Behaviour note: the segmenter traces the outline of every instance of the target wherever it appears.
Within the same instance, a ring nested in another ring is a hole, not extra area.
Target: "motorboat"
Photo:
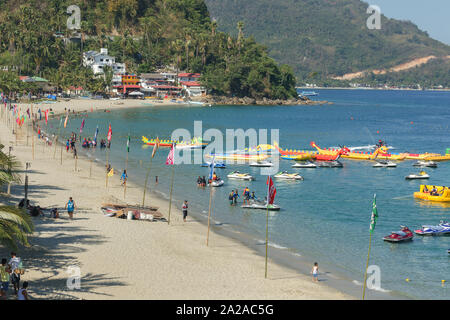
[[[226,164],[224,163],[214,163],[214,168],[226,168]],[[210,162],[206,162],[202,164],[202,167],[210,167],[211,165],[211,163]]]
[[[224,181],[222,180],[213,180],[209,185],[212,187],[220,187],[224,185]]]
[[[290,174],[286,171],[282,171],[284,172],[280,172],[274,175],[274,178],[289,180],[304,180],[304,178],[300,175],[298,173],[294,173]]]
[[[261,161],[255,161],[250,163],[249,166],[254,167],[273,167],[273,163],[269,161],[265,161],[263,160]]]
[[[304,162],[298,162],[293,165],[292,164],[292,168],[317,168],[317,165],[315,163],[308,161]]]
[[[318,96],[318,93],[314,91],[302,91],[302,93],[298,95],[301,97],[302,96],[310,97],[308,96]]]
[[[278,211],[281,209],[278,205],[272,204],[267,204],[267,202],[256,200],[250,200],[249,204],[247,205],[242,205],[241,208],[248,209],[260,209],[272,211]]]
[[[331,168],[342,168],[343,166],[343,165],[340,161],[336,160],[332,161],[317,161],[315,162],[318,167]]]
[[[429,161],[419,160],[413,164],[413,166],[420,167],[424,167],[437,168],[437,163],[433,161]]]
[[[428,179],[431,177],[424,171],[419,172],[421,173],[415,174],[411,174],[405,177],[406,180],[419,179]]]
[[[255,180],[254,177],[247,173],[241,173],[238,171],[234,171],[227,175],[227,177],[232,179],[247,180]]]
[[[376,164],[373,165],[373,167],[378,168],[384,168],[393,167],[397,167],[397,164],[394,162],[386,160],[378,160],[377,159]]]
[[[413,231],[418,235],[441,235],[450,234],[450,223],[449,223],[445,221],[441,221],[438,226],[430,225],[423,225],[420,229]]]
[[[408,241],[413,239],[414,235],[408,227],[404,226],[400,226],[402,230],[398,231],[394,231],[389,235],[384,237],[383,239],[384,241],[393,242],[401,242]]]

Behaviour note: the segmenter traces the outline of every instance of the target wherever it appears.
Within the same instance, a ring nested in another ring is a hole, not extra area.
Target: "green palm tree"
[[[34,227],[31,218],[24,210],[16,208],[12,206],[0,206],[0,244],[16,251],[18,243],[19,244],[29,247],[28,236],[34,231]]]

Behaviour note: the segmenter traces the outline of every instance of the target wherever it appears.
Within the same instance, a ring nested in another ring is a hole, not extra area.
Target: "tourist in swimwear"
[[[122,185],[125,185],[127,180],[127,174],[126,170],[124,170],[121,176],[120,180],[124,180],[123,181]]]
[[[66,208],[70,219],[73,220],[73,216],[74,210],[76,207],[76,206],[72,198],[73,197],[70,197],[68,202],[65,206],[65,210]]]

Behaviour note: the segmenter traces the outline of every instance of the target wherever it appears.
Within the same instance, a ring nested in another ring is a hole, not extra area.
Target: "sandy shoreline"
[[[69,221],[64,210],[61,219],[35,218],[36,231],[30,240],[33,246],[19,251],[27,271],[23,279],[30,281],[30,295],[36,299],[354,299],[326,285],[328,276],[323,269],[322,282],[312,283],[310,276],[302,274],[297,270],[269,261],[269,278],[264,280],[264,258],[241,242],[213,231],[210,235],[210,246],[205,245],[207,227],[191,218],[184,224],[179,210],[181,203],[173,203],[172,223],[133,221],[104,217],[99,209],[104,196],[108,195],[123,200],[123,189],[116,174],[109,182],[109,189],[105,188],[104,167],[94,163],[92,167],[92,178],[89,178],[91,162],[82,156],[78,159],[76,172],[72,154],[63,151],[63,161],[61,166],[59,145],[54,159],[54,148],[46,146],[35,138],[35,160],[32,159],[32,137],[27,138],[27,128],[20,129],[16,147],[14,137],[2,118],[0,125],[0,143],[13,146],[13,153],[22,163],[31,162],[29,199],[43,207],[63,207],[69,196],[73,196],[78,208],[74,221]],[[104,109],[110,110],[139,105],[141,101],[124,101],[119,105],[115,101],[73,100],[68,102],[38,105],[42,109],[52,108],[55,113],[64,113],[64,107],[79,112]],[[81,290],[69,290],[66,285],[69,265],[81,267]],[[128,203],[139,203],[142,198],[142,189],[129,180],[126,199]],[[11,197],[0,196],[0,203],[17,203],[23,196],[23,186],[12,186]],[[149,194],[146,203],[159,207],[159,211],[167,215],[169,202]],[[6,256],[7,250],[0,249],[0,256]]]

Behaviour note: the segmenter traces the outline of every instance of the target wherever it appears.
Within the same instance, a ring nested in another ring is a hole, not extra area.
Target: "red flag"
[[[112,136],[111,123],[110,125],[109,123],[109,128],[107,136],[107,139],[110,143]]]
[[[45,119],[47,125],[48,122],[48,115],[49,111],[48,108],[45,112]]]
[[[171,149],[166,160],[166,165],[174,165],[174,146],[172,143]]]
[[[267,200],[268,198],[268,204],[273,204],[275,197],[276,193],[276,189],[275,187],[272,179],[270,175],[267,180],[268,190],[268,195]]]

